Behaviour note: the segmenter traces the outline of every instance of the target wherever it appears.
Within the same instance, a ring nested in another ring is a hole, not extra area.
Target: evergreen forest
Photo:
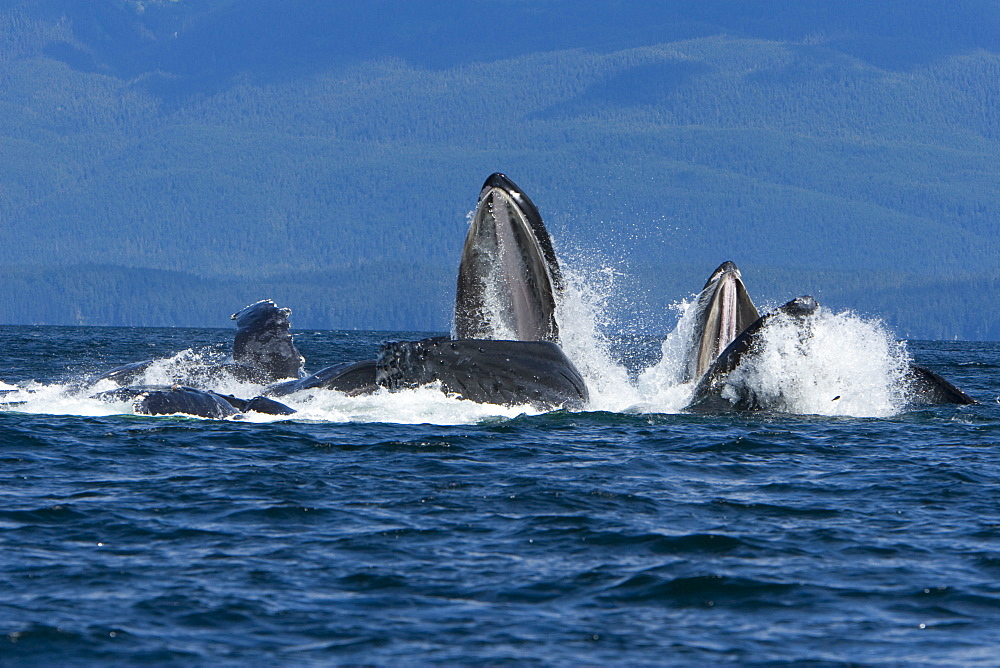
[[[295,328],[448,331],[461,245],[483,180],[495,170],[511,176],[538,205],[567,271],[606,291],[611,328],[628,333],[663,333],[677,316],[671,305],[697,291],[721,261],[735,260],[754,299],[763,307],[811,293],[826,306],[883,318],[900,338],[1000,340],[996,297],[1000,287],[1000,4],[989,0],[632,0],[438,0],[432,3],[374,0],[5,0],[0,15],[0,324],[226,326],[230,314],[263,297],[292,308]]]

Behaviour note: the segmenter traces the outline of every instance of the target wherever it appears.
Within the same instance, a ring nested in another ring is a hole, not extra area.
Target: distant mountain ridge
[[[903,337],[1000,339],[991,299],[1000,276],[998,149],[1000,126],[1000,7],[991,2],[883,2],[763,2],[568,2],[548,0],[335,3],[301,0],[126,1],[16,0],[0,12],[0,276],[11,289],[0,292],[0,321],[9,323],[187,325],[224,325],[227,314],[260,297],[275,297],[295,309],[297,327],[446,330],[461,241],[482,180],[492,171],[505,171],[535,199],[566,262],[624,271],[619,322],[656,331],[670,325],[669,303],[693,293],[721,260],[737,261],[755,297],[766,303],[809,291],[829,305],[884,316]]]

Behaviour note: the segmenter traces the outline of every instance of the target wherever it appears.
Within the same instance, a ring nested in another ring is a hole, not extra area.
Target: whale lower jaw
[[[699,294],[695,305],[696,319],[692,344],[687,356],[684,381],[699,379],[735,338],[760,317],[743,283],[739,269],[732,261],[726,261],[714,271]]]
[[[558,327],[555,316],[556,296],[562,289],[561,274],[547,230],[533,202],[507,176],[497,173],[490,176],[484,184],[463,248],[457,284],[455,311],[455,339],[558,340]]]

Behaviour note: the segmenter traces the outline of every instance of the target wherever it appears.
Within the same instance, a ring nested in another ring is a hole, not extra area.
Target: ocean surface
[[[812,338],[819,346],[769,382],[795,377],[779,410],[702,416],[683,412],[682,393],[663,366],[672,346],[657,340],[566,340],[567,351],[590,381],[594,398],[585,411],[546,413],[470,404],[428,389],[353,398],[328,392],[290,400],[298,415],[218,421],[176,416],[145,417],[89,398],[82,380],[125,363],[157,357],[174,365],[232,344],[232,330],[0,326],[0,387],[16,388],[0,412],[0,665],[294,665],[375,664],[658,665],[819,663],[997,665],[1000,648],[1000,343],[893,341],[884,338],[878,325],[840,315]],[[902,356],[933,368],[982,403],[972,406],[909,407],[892,393],[892,367]],[[331,363],[371,357],[381,341],[422,337],[414,333],[302,331],[295,338],[311,372]],[[245,396],[252,388],[225,388]]]

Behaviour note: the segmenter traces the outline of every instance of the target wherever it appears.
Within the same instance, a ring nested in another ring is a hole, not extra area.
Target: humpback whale
[[[411,387],[437,381],[443,390],[475,402],[508,405],[528,404],[540,410],[582,407],[590,398],[584,378],[558,345],[559,333],[556,315],[557,298],[563,289],[562,276],[551,239],[535,204],[512,180],[502,173],[493,173],[484,182],[464,245],[458,273],[454,318],[454,338],[392,343],[383,346],[376,363],[376,383],[391,388]]]
[[[411,388],[435,382],[439,383],[443,392],[455,394],[473,402],[505,405],[530,405],[539,410],[562,408],[581,409],[588,399],[588,390],[582,377],[558,346],[550,341],[529,341],[433,338],[419,341],[388,343],[381,349],[377,364],[377,380],[379,385],[393,389]]]
[[[582,407],[589,398],[586,382],[558,345],[558,327],[555,314],[558,295],[562,288],[562,277],[549,234],[534,202],[506,175],[494,173],[485,180],[463,248],[459,266],[454,315],[454,337],[385,343],[380,349],[376,359],[331,367],[305,378],[283,382],[267,389],[267,395],[282,396],[304,389],[325,388],[361,395],[384,387],[390,391],[437,383],[442,391],[471,401],[503,405],[530,405],[539,410]]]
[[[255,412],[276,415],[293,415],[295,410],[268,397],[258,396],[248,400],[238,398],[232,395],[224,395],[214,391],[178,385],[152,385],[148,386],[138,385],[119,388],[98,393],[93,397],[105,401],[130,401],[136,414],[155,415],[184,414],[207,418],[222,419],[247,412]]]
[[[121,388],[95,393],[94,398],[106,401],[131,401],[135,412],[148,415],[183,414],[219,419],[250,411],[278,415],[294,414],[295,410],[268,397],[258,396],[248,400],[218,393],[209,387],[227,376],[231,379],[268,385],[280,379],[301,376],[304,359],[295,347],[288,318],[292,310],[280,308],[271,300],[260,300],[231,315],[237,326],[231,360],[188,364],[182,369],[177,369],[171,385],[136,384],[156,360],[148,360],[119,367],[92,380],[92,386],[102,380],[117,383]]]
[[[800,296],[788,302],[782,306],[758,318],[729,343],[701,376],[696,386],[688,409],[702,412],[732,410],[757,410],[764,408],[752,388],[739,388],[737,395],[731,400],[722,396],[729,374],[733,372],[746,356],[753,355],[762,331],[768,322],[780,314],[786,315],[801,321],[815,313],[818,307],[817,301],[812,296]]]
[[[136,384],[156,360],[148,360],[119,367],[92,380],[94,386],[100,381],[112,381],[122,387],[95,393],[94,398],[110,402],[131,401],[135,412],[148,415],[183,414],[220,419],[251,411],[275,415],[293,415],[295,410],[273,399],[302,389],[321,388],[341,390],[352,395],[376,390],[374,361],[338,364],[301,379],[304,359],[295,346],[289,323],[290,309],[278,307],[274,301],[267,299],[253,303],[231,316],[237,326],[231,359],[213,363],[189,363],[176,370],[169,385]],[[224,378],[265,385],[262,395],[247,399],[219,393],[211,388]]]
[[[753,388],[744,384],[734,385],[727,382],[731,374],[744,360],[757,352],[763,331],[770,321],[780,315],[790,317],[799,325],[800,337],[810,337],[809,318],[816,314],[819,304],[812,296],[801,296],[758,318],[729,343],[698,379],[688,409],[699,412],[758,410],[769,408]],[[977,402],[941,376],[924,367],[910,364],[906,377],[908,403],[919,405],[957,404],[968,405]],[[711,315],[700,314],[704,320],[712,322]],[[715,304],[712,309],[725,309],[724,304]]]
[[[555,316],[556,296],[563,288],[561,273],[550,238],[535,203],[503,173],[494,173],[484,182],[473,219],[464,244],[460,263],[454,317],[456,339],[497,339],[558,341],[558,328]]]
[[[590,399],[585,380],[558,345],[557,300],[563,288],[562,276],[551,239],[534,202],[505,174],[494,173],[485,180],[462,251],[457,284],[454,318],[454,338],[392,343],[383,346],[376,362],[376,383],[394,389],[438,382],[443,390],[475,402],[508,405],[528,404],[540,410],[581,407]]]
[[[302,374],[304,359],[295,347],[288,318],[292,311],[287,308],[279,308],[272,300],[261,300],[244,308],[230,317],[236,322],[237,329],[233,346],[233,359],[235,364],[248,369],[255,378],[267,382],[285,378],[299,378]]]
[[[726,261],[711,274],[697,298],[695,305],[695,324],[682,382],[698,380],[733,340],[760,317],[747,291],[738,268],[732,261]]]
[[[264,299],[247,306],[231,316],[237,327],[230,360],[213,359],[200,363],[188,363],[183,370],[177,368],[175,377],[170,379],[173,384],[196,387],[214,382],[226,375],[239,381],[267,384],[288,378],[298,378],[303,375],[304,359],[295,347],[288,317],[292,311],[287,308],[279,308],[273,300]],[[146,360],[118,367],[91,380],[92,385],[104,379],[122,386],[131,385],[143,376],[156,360]]]
[[[933,371],[925,367],[911,364],[907,379],[911,397],[911,404],[918,405],[932,405],[947,404],[972,405],[979,402]]]

